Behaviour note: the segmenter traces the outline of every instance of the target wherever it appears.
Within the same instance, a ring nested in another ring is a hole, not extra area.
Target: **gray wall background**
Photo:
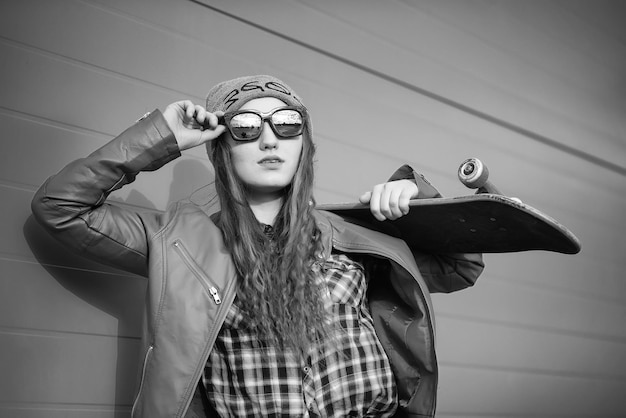
[[[626,3],[606,0],[428,0],[274,0],[265,2],[213,0],[5,0],[0,3],[0,399],[0,417],[128,417],[133,396],[144,280],[73,256],[46,237],[30,217],[29,201],[39,184],[71,160],[84,156],[125,129],[144,113],[185,97],[201,103],[205,92],[218,81],[245,74],[270,73],[282,78],[302,95],[312,114],[318,147],[317,196],[319,202],[351,201],[406,162],[425,174],[447,197],[467,193],[456,179],[457,165],[467,157],[478,156],[489,166],[494,182],[505,192],[543,210],[570,228],[582,240],[583,251],[575,256],[538,252],[486,256],[487,268],[476,287],[456,294],[434,296],[441,367],[439,417],[626,417],[623,395],[626,382],[626,237],[626,144],[625,133]],[[135,184],[112,197],[121,205],[157,211],[208,183],[213,170],[199,148],[154,173],[141,174]]]

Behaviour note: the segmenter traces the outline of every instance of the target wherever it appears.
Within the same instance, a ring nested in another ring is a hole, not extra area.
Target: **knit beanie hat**
[[[253,75],[251,76],[245,76],[225,81],[218,84],[211,88],[207,95],[206,102],[206,110],[212,113],[219,111],[230,112],[237,110],[250,100],[262,97],[273,97],[283,101],[290,106],[305,106],[291,87],[277,78],[269,75]],[[212,160],[212,149],[215,141],[208,141],[206,144],[209,157]],[[307,116],[305,123],[311,132],[310,120]]]
[[[282,81],[272,76],[266,75],[254,75],[241,77],[219,83],[212,88],[207,95],[206,102],[206,110],[212,113],[220,110],[226,112],[238,110],[245,103],[253,99],[261,97],[274,97],[284,101],[287,105],[296,106],[304,106],[301,100],[289,86]]]

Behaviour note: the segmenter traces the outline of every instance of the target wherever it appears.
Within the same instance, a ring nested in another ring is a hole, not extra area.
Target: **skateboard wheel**
[[[467,188],[477,189],[484,186],[488,182],[489,173],[487,168],[478,158],[469,158],[460,165],[458,172],[458,178]]]

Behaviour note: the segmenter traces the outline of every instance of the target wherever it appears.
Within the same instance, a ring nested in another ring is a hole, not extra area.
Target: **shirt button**
[[[310,369],[308,366],[304,366],[303,369],[303,370],[305,373],[309,373]]]

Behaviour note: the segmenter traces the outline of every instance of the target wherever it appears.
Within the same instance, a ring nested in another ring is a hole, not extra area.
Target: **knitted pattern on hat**
[[[283,101],[288,105],[295,106],[304,106],[301,100],[289,86],[280,80],[272,76],[266,75],[254,75],[241,77],[225,81],[218,84],[211,89],[207,95],[206,102],[206,110],[212,113],[219,111],[229,112],[238,110],[245,103],[253,99],[263,97],[274,97]]]

